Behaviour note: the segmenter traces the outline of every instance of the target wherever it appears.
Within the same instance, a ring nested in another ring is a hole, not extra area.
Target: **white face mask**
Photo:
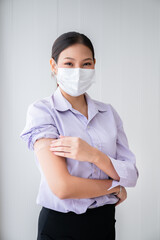
[[[78,96],[86,92],[92,84],[93,83],[95,83],[95,69],[91,69],[73,68],[58,68],[58,73],[56,74],[57,82],[62,89],[63,90],[67,93],[72,96]]]

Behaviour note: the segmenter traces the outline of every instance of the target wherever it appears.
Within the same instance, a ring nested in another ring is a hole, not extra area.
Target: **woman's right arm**
[[[34,144],[34,150],[48,184],[52,192],[61,199],[78,198],[92,198],[101,196],[120,191],[119,190],[119,186],[115,187],[108,191],[112,184],[112,179],[90,179],[78,177],[70,175],[67,168],[66,159],[63,157],[55,155],[50,150],[50,144],[53,138],[42,138],[37,140]]]

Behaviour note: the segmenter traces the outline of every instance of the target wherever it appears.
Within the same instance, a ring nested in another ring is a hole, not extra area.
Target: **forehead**
[[[82,59],[89,57],[93,58],[92,57],[92,52],[89,47],[86,46],[82,44],[75,44],[73,45],[68,47],[61,52],[59,56],[59,60],[63,60],[66,57],[70,57],[79,59],[83,58]]]

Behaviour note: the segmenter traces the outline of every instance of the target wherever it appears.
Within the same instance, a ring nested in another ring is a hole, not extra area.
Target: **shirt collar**
[[[69,110],[74,111],[71,104],[62,94],[60,90],[59,85],[52,95],[51,101],[52,107],[59,111],[65,111],[71,109]],[[88,106],[88,111],[92,112],[92,115],[95,114],[99,111],[107,111],[108,109],[108,108],[107,104],[97,101],[91,98],[89,94],[86,92],[84,93],[85,95]]]

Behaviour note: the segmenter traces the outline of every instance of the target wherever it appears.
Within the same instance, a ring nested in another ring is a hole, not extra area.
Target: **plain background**
[[[49,63],[52,45],[56,38],[64,32],[77,31],[86,34],[92,41],[95,49],[97,81],[88,91],[92,98],[112,104],[121,116],[128,139],[130,148],[136,154],[137,164],[140,175],[135,188],[127,188],[128,194],[128,199],[116,208],[116,228],[117,240],[160,240],[160,193],[159,189],[160,149],[159,139],[160,133],[160,0],[89,0],[85,1],[71,0],[0,0],[0,80],[1,85],[0,92],[0,135],[1,146],[0,153],[0,222],[1,226],[0,233],[0,240],[36,240],[38,215],[41,207],[35,204],[38,191],[40,176],[34,160],[34,153],[28,150],[26,145],[19,136],[25,125],[27,108],[29,104],[36,100],[50,95],[56,90],[56,85],[51,78],[51,72]]]

